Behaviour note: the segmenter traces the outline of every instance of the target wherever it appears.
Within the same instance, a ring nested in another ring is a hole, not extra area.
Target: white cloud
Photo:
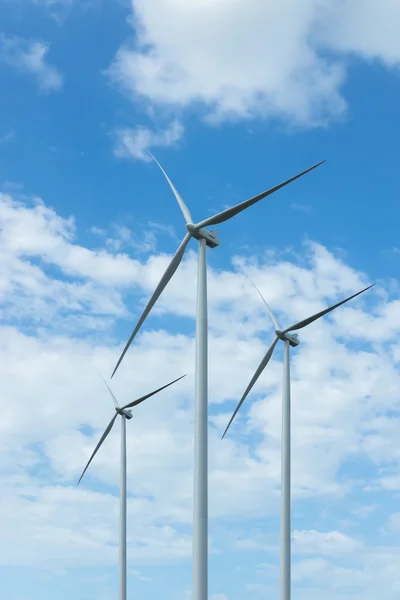
[[[16,36],[0,34],[0,61],[9,66],[23,73],[27,73],[33,76],[36,80],[41,90],[45,92],[58,91],[62,86],[63,82],[63,78],[58,69],[47,62],[47,54],[50,46],[44,42],[26,39]]]
[[[359,541],[353,539],[347,535],[337,531],[333,531],[324,533],[313,530],[303,531],[294,531],[292,535],[294,551],[301,554],[314,554],[326,556],[333,556],[358,552],[362,547]]]
[[[121,47],[110,70],[111,76],[126,91],[159,107],[180,109],[184,107],[200,108],[205,117],[212,120],[274,117],[299,125],[315,126],[343,116],[347,108],[341,91],[346,75],[346,58],[354,54],[366,60],[376,59],[391,67],[400,63],[400,44],[396,24],[400,18],[398,0],[385,0],[382,6],[372,0],[344,0],[338,4],[333,0],[305,0],[300,3],[293,0],[245,0],[194,0],[190,2],[183,0],[132,0],[133,22],[135,29],[135,42]]]
[[[181,139],[184,130],[182,124],[175,119],[165,130],[152,130],[146,127],[140,126],[133,128],[122,128],[117,130],[115,134],[116,138],[115,154],[120,157],[128,157],[147,161],[152,159],[147,151],[156,147],[166,147],[175,145]]]
[[[65,486],[38,486],[38,482],[26,480],[22,482],[14,482],[13,493],[4,494],[2,500],[2,509],[7,511],[7,526],[10,532],[8,542],[4,538],[0,544],[0,564],[12,564],[41,568],[45,563],[48,569],[53,569],[62,564],[64,568],[79,567],[84,560],[87,566],[116,564],[118,553],[118,500],[109,494],[92,492]],[[129,518],[135,529],[129,532],[130,554],[131,562],[145,564],[149,561],[165,561],[190,557],[191,541],[188,535],[178,535],[175,529],[168,526],[156,526],[142,520],[142,503],[131,499],[128,508]],[[25,543],[21,545],[19,540],[25,537]],[[25,517],[21,521],[21,513]]]
[[[379,547],[355,555],[349,566],[344,566],[340,564],[319,558],[306,559],[295,564],[293,568],[293,580],[302,583],[298,596],[301,600],[308,598],[317,600],[322,594],[326,597],[333,600],[339,596],[345,600],[360,599],[374,600],[377,596],[390,600],[394,600],[398,595],[398,570],[399,548],[394,546],[389,548]]]
[[[347,0],[339,4],[332,2],[326,4],[326,23],[322,38],[329,47],[340,52],[351,54],[356,54],[368,61],[377,59],[389,67],[398,67],[400,60],[400,41],[397,32],[396,24],[400,18],[400,6],[396,0],[384,0],[378,4],[372,0]]]
[[[0,513],[8,517],[2,522],[3,541],[0,545],[0,560],[4,564],[58,568],[114,564],[117,559],[116,534],[119,430],[113,431],[78,490],[74,486],[87,459],[110,418],[113,406],[95,368],[107,377],[121,349],[121,339],[114,340],[112,325],[119,316],[130,318],[117,324],[124,342],[144,300],[153,289],[171,256],[151,252],[150,256],[130,256],[105,249],[94,250],[79,244],[74,218],[59,215],[40,200],[22,202],[4,193],[0,198],[0,242],[1,280],[0,377],[3,385],[0,400]],[[348,460],[368,460],[377,480],[389,459],[393,470],[386,477],[399,471],[400,453],[395,452],[398,423],[392,416],[398,404],[399,372],[391,347],[399,344],[400,324],[396,319],[383,344],[376,345],[359,327],[348,337],[347,313],[373,331],[377,321],[392,319],[399,301],[394,296],[383,305],[380,294],[371,294],[302,332],[300,347],[293,355],[293,507],[308,507],[309,525],[294,525],[294,548],[298,556],[307,555],[294,570],[294,580],[306,584],[311,580],[319,593],[334,584],[346,600],[345,582],[356,593],[369,592],[372,574],[387,590],[396,579],[399,550],[366,543],[361,533],[348,532],[337,522],[332,526],[321,526],[320,521],[325,503],[357,498],[357,505],[369,503],[362,474],[343,476]],[[130,565],[136,568],[143,564],[189,560],[192,510],[193,388],[194,321],[196,260],[190,250],[146,329],[129,352],[112,386],[118,398],[127,401],[168,381],[187,371],[187,379],[138,408],[128,428],[130,539]],[[263,533],[279,512],[279,472],[281,368],[279,351],[257,386],[228,438],[222,443],[219,436],[237,399],[265,351],[272,330],[261,301],[244,275],[231,269],[210,270],[210,518],[219,527],[212,546],[227,552],[275,550],[279,538],[248,535],[249,525],[256,518]],[[367,278],[317,243],[307,243],[302,262],[281,259],[278,255],[234,260],[234,264],[250,274],[285,324],[302,317],[364,286]],[[189,326],[184,335],[176,333],[176,322],[164,316],[185,317]],[[379,504],[387,498],[382,478]],[[359,562],[349,566],[355,555]]]
[[[357,552],[340,557],[327,559],[316,556],[300,560],[294,560],[292,568],[292,580],[294,591],[293,595],[302,600],[310,599],[317,600],[322,597],[334,600],[339,597],[344,600],[373,600],[378,597],[382,597],[386,600],[395,600],[398,596],[398,570],[399,546],[377,546],[373,548],[359,548]],[[258,574],[260,582],[253,582],[251,589],[257,591],[258,586],[262,592],[262,581],[268,579],[271,597],[278,595],[278,568],[262,563],[258,568]]]
[[[149,221],[141,227],[142,231],[140,236],[130,228],[125,225],[117,223],[113,223],[108,231],[94,227],[90,228],[92,233],[104,239],[107,250],[114,252],[119,252],[130,249],[139,254],[147,253],[156,251],[158,237],[161,233],[176,240],[176,235],[173,227],[156,223],[152,221]]]

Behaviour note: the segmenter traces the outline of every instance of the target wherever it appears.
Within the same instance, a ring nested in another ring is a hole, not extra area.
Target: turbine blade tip
[[[122,361],[122,357],[117,363],[111,375],[110,379],[112,379],[116,373]]]
[[[314,165],[314,168],[316,168],[327,162],[327,160],[325,159],[321,161]]]
[[[366,291],[367,291],[376,285],[377,284],[373,283],[371,284],[359,292],[360,294]]]

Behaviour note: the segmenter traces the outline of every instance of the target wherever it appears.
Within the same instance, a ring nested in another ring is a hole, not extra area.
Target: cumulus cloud
[[[108,376],[141,306],[159,279],[171,256],[151,251],[149,255],[120,253],[116,248],[93,249],[80,244],[74,218],[60,215],[39,199],[21,201],[4,193],[0,198],[1,324],[0,333],[1,420],[0,451],[1,514],[7,514],[0,554],[1,563],[53,569],[113,565],[117,559],[116,537],[119,430],[113,431],[78,489],[74,485],[111,415],[113,405],[95,369]],[[400,323],[395,320],[382,345],[358,327],[349,336],[349,314],[373,331],[376,322],[392,318],[399,299],[371,294],[327,319],[316,323],[301,333],[301,344],[293,356],[293,507],[309,508],[305,524],[293,525],[297,565],[293,578],[302,587],[312,581],[314,599],[335,585],[342,597],[369,592],[371,576],[362,570],[364,563],[387,589],[396,578],[397,549],[383,547],[378,539],[369,546],[360,532],[348,531],[337,516],[332,527],[321,523],[323,508],[338,501],[361,505],[368,480],[348,467],[351,461],[367,461],[374,474],[380,505],[394,488],[382,479],[381,466],[392,468],[383,475],[396,477],[400,462],[396,447],[399,374],[393,348],[399,347]],[[227,439],[221,444],[220,436],[233,407],[265,351],[272,329],[262,303],[241,270],[251,275],[284,323],[303,317],[364,286],[367,278],[317,243],[306,243],[302,262],[269,255],[256,258],[235,257],[232,268],[210,271],[210,518],[215,532],[211,546],[229,554],[248,551],[276,553],[278,535],[262,540],[256,530],[269,531],[265,519],[275,523],[279,508],[281,359],[279,351],[260,380]],[[129,352],[111,386],[121,402],[128,401],[186,372],[188,376],[173,388],[141,405],[128,425],[130,548],[130,566],[190,560],[192,495],[194,314],[196,258],[190,250],[144,331]],[[185,334],[178,333],[179,319],[185,319]],[[263,581],[253,581],[254,589],[265,589]],[[348,587],[337,587],[340,576]]]
[[[297,531],[293,532],[292,536],[294,544],[294,552],[308,554],[312,554],[333,556],[343,554],[358,552],[362,546],[358,541],[353,539],[349,536],[337,531],[333,531],[324,533],[312,530],[306,531]]]
[[[0,61],[22,73],[27,73],[35,78],[40,89],[44,92],[50,92],[59,90],[62,86],[63,82],[63,77],[57,68],[47,62],[47,56],[49,49],[49,44],[44,42],[26,39],[16,36],[0,34]]]
[[[400,48],[396,26],[399,18],[399,7],[396,0],[385,0],[383,5],[370,1],[307,0],[300,3],[290,0],[266,2],[262,0],[214,0],[210,1],[158,0],[151,2],[144,0],[132,0],[132,7],[135,41],[120,48],[110,69],[111,76],[125,91],[156,106],[170,109],[197,108],[208,120],[245,119],[257,117],[282,119],[292,124],[304,126],[324,125],[332,119],[342,118],[346,111],[346,101],[341,90],[346,77],[346,58],[355,55],[367,60],[377,60],[387,66],[394,67],[400,63]]]

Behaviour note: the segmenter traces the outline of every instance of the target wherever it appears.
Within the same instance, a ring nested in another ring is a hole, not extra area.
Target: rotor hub
[[[203,228],[198,229],[193,223],[187,223],[186,226],[187,231],[197,240],[204,239],[208,247],[213,248],[217,247],[220,243],[220,241],[216,235],[218,230],[208,231],[207,229]]]
[[[299,345],[300,344],[300,340],[298,338],[298,334],[296,333],[292,334],[288,332],[284,333],[280,330],[278,328],[275,332],[278,338],[284,342],[288,341],[291,347],[295,347]]]
[[[131,410],[123,409],[116,409],[117,413],[129,420],[133,418],[133,415]]]

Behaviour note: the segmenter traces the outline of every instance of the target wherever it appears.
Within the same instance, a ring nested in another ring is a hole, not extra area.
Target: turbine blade
[[[277,320],[268,304],[264,298],[260,291],[254,282],[248,275],[244,273],[244,274],[249,280],[253,285],[257,291],[265,305],[267,309],[276,330],[277,329],[281,329],[277,321]]]
[[[97,371],[99,375],[108,389],[112,399],[116,408],[119,408],[119,405],[117,400],[114,394],[109,386],[99,371]]]
[[[186,374],[182,376],[167,384],[148,394],[138,399],[127,404],[122,407],[122,410],[133,407],[137,405],[166,388],[183,378],[186,377]]]
[[[315,314],[314,315],[295,324],[284,330],[282,334],[292,331],[298,330],[305,327],[311,323],[318,319],[354,298],[365,292],[374,286],[376,284],[373,284],[343,300],[328,308]]]
[[[228,430],[240,408],[256,382],[270,360],[274,351],[276,345],[279,339],[280,338],[276,337],[275,338],[261,362],[250,382],[237,406],[223,434],[222,439],[224,438]]]
[[[299,174],[284,182],[252,198],[227,209],[215,215],[204,220],[198,224],[196,224],[196,230],[213,225],[219,224],[231,218],[237,214],[287,185],[313,170],[325,162],[324,160]]]
[[[108,425],[103,434],[100,440],[92,454],[77,484],[78,486],[88,468],[97,452],[109,434],[112,428],[117,417],[118,417],[118,413],[116,413]]]
[[[170,179],[165,171],[161,165],[151,152],[148,150],[149,153],[162,172],[168,183],[179,205],[185,219],[186,223],[192,223],[192,218],[189,210],[187,206],[178,192]]]
[[[176,252],[171,261],[149,301],[144,310],[123,351],[112,373],[111,378],[113,377],[122,361],[129,347],[152,308],[161,294],[176,271],[183,257],[186,248],[191,238],[191,234],[187,233]]]

